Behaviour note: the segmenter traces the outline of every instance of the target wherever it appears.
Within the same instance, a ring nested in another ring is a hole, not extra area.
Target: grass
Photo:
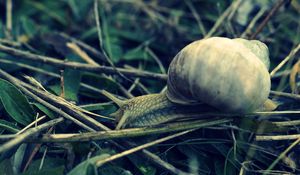
[[[300,4],[297,0],[261,1],[223,0],[211,1],[183,0],[164,1],[152,0],[109,0],[87,1],[73,0],[57,1],[39,0],[17,1],[8,0],[0,2],[0,137],[0,171],[9,174],[99,174],[107,175],[122,174],[142,174],[146,175],[165,174],[300,174],[298,153],[299,133],[298,117],[299,109],[298,83],[300,30]],[[102,93],[106,90],[121,99],[130,98],[150,93],[160,93],[166,84],[167,72],[170,61],[187,43],[212,36],[219,36],[234,38],[256,39],[266,43],[270,51],[272,90],[269,97],[279,105],[275,112],[257,112],[246,116],[226,115],[213,111],[209,116],[209,120],[190,119],[160,126],[119,130],[114,130],[116,123],[115,118],[106,118],[118,108]]]

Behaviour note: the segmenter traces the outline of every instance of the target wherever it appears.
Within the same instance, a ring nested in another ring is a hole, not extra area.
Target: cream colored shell
[[[248,43],[242,39],[231,39],[219,37],[213,37],[206,39],[196,41],[183,48],[175,57],[169,67],[169,71],[167,97],[173,102],[184,104],[196,102],[202,102],[210,105],[222,111],[228,112],[247,113],[255,110],[263,104],[267,100],[270,90],[270,77],[266,65],[268,66],[268,49],[264,44],[258,41],[251,42],[260,46],[249,47]],[[264,58],[258,58],[260,50]]]

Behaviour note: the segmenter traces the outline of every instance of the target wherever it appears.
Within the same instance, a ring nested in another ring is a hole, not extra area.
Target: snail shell
[[[183,104],[202,102],[212,106],[222,111],[227,112],[245,113],[254,111],[261,106],[267,100],[270,90],[270,76],[268,72],[269,62],[268,53],[268,49],[266,45],[258,41],[250,41],[243,39],[231,39],[219,37],[214,37],[197,41],[188,45],[177,54],[169,66],[168,75],[168,81],[167,98],[173,102]]]

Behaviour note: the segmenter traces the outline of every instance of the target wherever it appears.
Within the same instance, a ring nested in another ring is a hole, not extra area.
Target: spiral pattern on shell
[[[219,37],[214,37],[197,41],[188,45],[177,54],[169,66],[168,75],[168,82],[167,97],[173,102],[184,104],[191,103],[197,103],[201,102],[212,106],[222,111],[229,112],[244,113],[251,112],[257,109],[267,100],[270,90],[270,76],[268,72],[269,59],[268,58],[268,49],[265,44],[255,40],[251,41],[240,39],[231,39]]]

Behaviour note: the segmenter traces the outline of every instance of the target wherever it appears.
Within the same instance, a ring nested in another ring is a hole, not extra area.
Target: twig
[[[94,13],[95,19],[97,30],[98,38],[99,42],[99,46],[102,52],[105,57],[106,61],[112,65],[112,63],[105,51],[103,45],[102,29],[101,28],[99,16],[98,7],[98,0],[94,0]]]
[[[49,101],[53,104],[59,105],[59,107],[63,109],[68,113],[76,117],[77,117],[78,120],[83,121],[89,124],[89,126],[93,126],[93,127],[98,129],[99,130],[107,130],[108,128],[99,122],[92,118],[82,113],[86,111],[80,109],[80,108],[75,105],[74,105],[62,98],[56,96],[48,92],[40,90],[13,77],[3,71],[0,71],[0,72],[5,78],[17,83],[19,86],[26,87],[29,91],[33,92],[38,96],[43,99]],[[102,116],[104,117],[102,118],[108,118],[106,117]]]
[[[145,155],[153,162],[159,166],[173,173],[173,174],[184,175],[189,174],[187,173],[186,173],[175,167],[173,165],[166,162],[161,159],[160,158],[160,157],[152,153],[145,149],[143,149],[142,152]]]
[[[87,53],[82,50],[81,49],[79,46],[74,43],[68,43],[66,44],[68,48],[69,48],[76,54],[82,58],[83,60],[92,65],[99,66],[99,64],[93,60],[93,59],[89,57]]]
[[[175,174],[184,174],[186,173],[178,169],[169,163],[164,161],[161,159],[156,155],[149,151],[145,149],[142,150],[143,155],[154,163],[159,165],[163,168]],[[132,144],[126,141],[121,145],[116,142],[112,140],[109,140],[109,142],[115,145],[122,150],[125,150],[125,147],[123,145],[125,144],[126,147],[132,146]],[[107,131],[109,131],[108,129]]]
[[[128,92],[132,92],[136,87],[139,82],[140,84],[140,78],[136,78],[133,83],[128,89]]]
[[[276,135],[268,136],[270,135],[266,136],[262,135],[257,135],[255,138],[256,141],[273,141],[277,140],[275,141],[281,140],[279,141],[284,140],[293,140],[298,139],[300,138],[300,134],[293,134],[291,135]]]
[[[276,72],[286,64],[289,60],[293,59],[293,58],[295,55],[300,49],[300,44],[299,44],[293,49],[292,49],[288,56],[283,60],[271,71],[270,76],[273,77]]]
[[[40,149],[42,145],[43,144],[36,144],[29,157],[27,162],[26,163],[24,167],[23,172],[25,172],[33,160],[34,156],[37,154]],[[48,134],[51,133],[54,128],[55,127],[51,127],[51,129],[50,127],[46,133]],[[47,146],[44,153],[46,152],[48,147]],[[42,158],[41,165],[43,160]],[[44,155],[43,156],[44,158]]]
[[[269,13],[257,28],[256,32],[255,33],[251,35],[250,39],[255,39],[257,36],[263,29],[271,18],[271,17],[275,15],[275,14],[279,9],[285,2],[289,2],[291,0],[281,0],[277,2],[270,11]]]
[[[87,84],[82,83],[82,87],[86,88],[95,92],[97,92],[101,94],[102,96],[103,94],[103,89],[99,89],[94,87]],[[116,96],[119,96],[115,94],[113,94]],[[121,97],[120,95],[119,97]]]
[[[288,70],[279,71],[272,76],[271,79],[273,79],[280,78],[284,76],[288,76],[291,72],[291,70],[287,69]]]
[[[299,126],[300,124],[300,120],[293,120],[291,121],[285,121],[277,122],[273,122],[271,123],[280,127],[296,126]]]
[[[65,98],[65,92],[64,77],[64,70],[60,70],[60,84],[61,92],[59,96],[63,98]]]
[[[99,41],[99,44],[101,51],[103,54],[106,60],[117,74],[126,80],[131,81],[131,80],[126,77],[116,68],[114,64],[109,57],[104,48],[103,41],[102,32],[100,22],[98,8],[98,0],[94,0],[94,11],[95,19],[97,30],[98,37]]]
[[[91,58],[79,47],[74,43],[67,43],[67,46],[84,60],[91,65],[98,66],[99,66],[101,65],[97,63]],[[124,86],[123,86],[119,83],[113,80],[111,80],[115,82],[118,87],[123,94],[128,98],[132,98],[134,97],[130,92],[126,90]],[[111,79],[111,78],[104,74],[102,75],[106,78]]]
[[[64,112],[45,101],[40,98],[32,93],[15,81],[14,77],[11,76],[5,72],[0,69],[0,77],[4,77],[3,78],[8,80],[14,84],[16,86],[22,91],[26,94],[47,107],[51,110],[55,112],[72,121],[86,130],[95,132],[96,131],[83,123]],[[154,163],[159,164],[162,162],[164,162],[164,163],[160,165],[167,170],[173,172],[172,170],[178,170],[176,172],[181,171],[177,169],[170,164],[162,160],[154,154],[149,151],[145,150],[143,150],[144,155],[150,158]],[[121,145],[111,140],[108,141],[115,145],[119,148],[124,150],[124,147]],[[108,127],[106,131],[108,131],[110,130]],[[156,159],[152,159],[153,157],[157,157]],[[169,167],[173,167],[173,169],[171,168]]]
[[[256,115],[269,115],[269,116],[273,115],[286,114],[286,115],[289,114],[300,114],[300,111],[268,111],[264,112],[256,112],[248,114],[245,114],[249,116]]]
[[[29,128],[36,124],[40,121],[46,118],[46,116],[43,116],[39,118],[34,121],[21,130],[17,133],[15,134],[18,135],[22,133],[28,129]]]
[[[139,89],[142,90],[143,94],[150,94],[150,92],[147,87],[143,85],[140,81],[140,78],[137,78],[134,82],[132,86],[138,86]],[[129,65],[124,65],[125,68],[136,70],[140,70],[138,69],[137,69]],[[131,89],[131,88],[132,87],[128,88]]]
[[[98,130],[107,130],[108,128],[96,120],[84,114],[80,111],[77,109],[75,105],[73,105],[67,101],[52,94],[51,93],[40,90],[29,85],[20,81],[19,83],[23,86],[27,88],[29,90],[33,92],[38,96],[43,99],[47,101],[57,105],[64,110],[65,110],[65,112],[70,114],[78,119],[78,120],[83,121],[86,123],[88,123],[89,126],[92,126]]]
[[[27,142],[39,142],[37,143],[44,142],[48,143],[51,142],[82,142],[112,139],[127,138],[145,136],[149,135],[166,133],[179,131],[191,129],[207,127],[227,123],[233,120],[231,119],[219,119],[217,120],[203,120],[192,122],[188,122],[184,124],[173,124],[163,125],[163,127],[147,128],[135,128],[118,130],[104,131],[94,132],[75,134],[60,134],[44,135],[39,138],[30,138],[25,141]],[[5,135],[4,137],[0,136],[0,140],[3,141],[17,136],[13,134],[11,135]]]
[[[205,37],[206,38],[208,38],[212,36],[222,24],[225,20],[226,16],[227,18],[233,8],[242,2],[240,1],[242,0],[236,0],[238,1],[233,1],[232,3],[223,13],[218,19]]]
[[[117,82],[115,82],[119,89],[123,94],[124,95],[126,95],[124,96],[130,99],[134,97],[134,95],[132,95],[130,91],[129,91],[121,84]]]
[[[28,138],[33,136],[34,135],[39,133],[44,130],[61,122],[65,119],[62,118],[57,118],[40,125],[34,128],[29,129],[23,133],[18,135],[19,136],[7,142],[0,146],[0,153],[2,153],[21,143]]]
[[[277,157],[267,169],[268,170],[264,171],[263,175],[266,175],[270,173],[270,172],[276,165],[280,160],[284,158],[289,151],[300,143],[300,138],[299,138],[295,141],[285,150]]]
[[[241,38],[248,38],[248,36],[251,32],[256,23],[260,17],[264,14],[267,9],[265,8],[261,8],[260,10],[251,21],[244,32],[241,34]]]
[[[17,87],[23,92],[38,102],[47,107],[51,110],[68,119],[72,121],[83,128],[89,131],[96,131],[85,124],[74,118],[61,110],[62,109],[57,108],[51,104],[45,101],[34,94],[22,86],[21,86],[19,81],[15,78],[5,72],[1,69],[0,70],[0,77],[1,77],[7,80],[13,84]]]
[[[270,91],[270,95],[278,96],[288,98],[295,100],[300,101],[300,95],[289,93],[282,92],[276,91]]]
[[[0,59],[0,63],[9,64],[20,67],[34,71],[42,74],[57,78],[60,78],[60,75],[49,71],[46,71],[40,68],[33,66],[22,63],[17,62],[9,60],[4,59]]]
[[[67,45],[72,51],[78,55],[84,60],[91,65],[98,66],[100,66],[101,65],[96,62],[85,53],[87,52],[85,52],[78,46],[74,43],[67,43]],[[130,92],[126,90],[126,88],[119,83],[117,82],[115,82],[118,87],[123,94],[128,98],[132,98],[134,97]],[[106,78],[111,79],[111,78],[104,74],[102,75]],[[112,81],[114,81],[113,79]],[[102,42],[102,39],[101,40]]]
[[[21,43],[14,41],[6,39],[4,39],[0,38],[0,43],[8,45],[15,47],[17,47],[21,46]]]
[[[79,107],[83,109],[87,109],[92,108],[99,106],[104,106],[111,105],[114,103],[111,101],[109,102],[105,102],[95,103],[80,105]]]
[[[232,24],[232,19],[234,16],[234,15],[239,8],[240,6],[240,2],[241,4],[242,0],[235,0],[238,1],[233,6],[226,20],[226,23],[224,23],[224,27],[227,33],[228,33],[234,37],[237,37],[237,33],[236,35],[237,32],[234,31],[234,28]]]
[[[12,39],[12,0],[6,0],[6,38],[10,40]]]
[[[5,46],[1,44],[0,45],[0,51],[16,56],[21,56],[28,59],[42,63],[56,66],[58,68],[68,68],[87,71],[94,72],[112,74],[119,74],[118,72],[120,72],[125,75],[132,77],[139,77],[157,80],[164,81],[168,80],[167,79],[167,75],[165,74],[151,73],[152,72],[143,71],[131,70],[120,68],[116,68],[117,72],[116,72],[114,68],[105,66],[94,66],[92,65],[75,62],[67,62],[54,58],[35,54]]]
[[[77,45],[81,47],[85,50],[92,54],[94,56],[102,60],[102,61],[106,61],[106,60],[101,52],[100,52],[96,49],[89,45],[83,42],[82,41],[68,35],[64,33],[59,33],[58,35],[64,38],[65,38],[65,39],[77,44]]]
[[[158,65],[160,69],[161,73],[166,74],[166,71],[161,61],[160,60],[152,50],[148,47],[145,48],[146,52],[148,52],[156,62]]]
[[[143,11],[144,11],[144,13],[148,15],[151,20],[155,23],[157,23],[159,21],[163,22],[163,23],[171,25],[175,27],[173,23],[168,23],[168,20],[162,15],[158,12],[157,12],[151,8],[150,7],[148,4],[143,1],[135,1],[134,5],[138,6],[137,7]]]
[[[61,76],[58,74],[52,72],[46,71],[42,69],[32,66],[22,63],[20,63],[8,60],[2,59],[0,59],[0,63],[12,64],[20,67],[35,71],[36,72],[46,75],[56,78],[60,78]],[[120,83],[116,82],[115,82],[118,87],[123,94],[128,98],[132,98],[134,96],[126,90]],[[102,92],[101,90],[90,85],[84,83],[80,83],[80,87],[81,86],[89,90],[102,94],[101,92]],[[113,79],[110,80],[114,81]],[[107,78],[109,78],[108,75]]]
[[[232,10],[231,9],[229,16],[228,14],[228,19],[226,19],[230,22],[234,16],[237,10],[239,9],[240,5],[243,1],[244,0],[236,0],[240,2],[237,2],[233,5]]]
[[[48,151],[48,147],[46,147],[44,151],[43,155],[41,159],[41,162],[39,167],[39,171],[41,171],[42,167],[43,167],[46,155],[47,151]]]
[[[24,75],[22,76],[33,86],[44,91],[47,91],[41,83],[34,78],[30,76]]]
[[[199,29],[200,30],[202,35],[205,36],[207,33],[203,24],[200,16],[197,12],[192,3],[190,0],[184,0],[184,1],[192,13],[198,25]]]
[[[191,129],[189,130],[184,131],[165,137],[164,137],[160,139],[144,144],[141,145],[130,149],[122,152],[118,154],[116,154],[105,159],[102,159],[95,162],[96,166],[99,167],[106,163],[117,159],[133,153],[141,150],[155,145],[166,141],[180,136],[184,135],[193,131],[197,129]]]
[[[42,69],[32,66],[22,63],[20,63],[8,60],[2,59],[0,59],[0,63],[11,64],[24,68],[40,73],[46,75],[56,78],[60,78],[60,75],[52,72],[46,71]],[[102,90],[92,87],[94,88],[90,88],[90,85],[84,84],[85,83],[80,83],[80,85],[90,90],[98,92]]]

